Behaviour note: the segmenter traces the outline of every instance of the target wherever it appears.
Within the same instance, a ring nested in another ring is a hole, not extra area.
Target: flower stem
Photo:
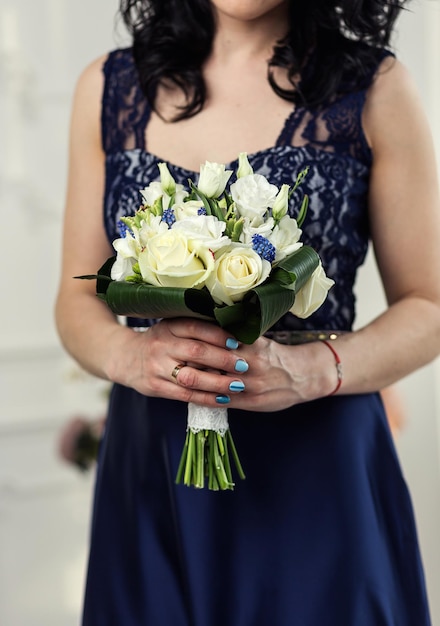
[[[226,434],[228,438],[228,442],[230,446],[235,465],[240,478],[245,480],[245,475],[240,461],[238,455],[232,436],[230,429],[229,428]]]
[[[176,483],[178,484],[182,482],[182,479],[187,460],[188,454],[189,431],[187,431],[185,442],[178,469],[176,477]]]
[[[194,450],[194,434],[190,431],[188,431],[189,435],[188,450],[184,478],[184,484],[190,487],[191,483],[191,476],[193,464]]]
[[[234,490],[234,484],[229,454],[231,453],[240,478],[244,479],[245,477],[229,428],[225,435],[209,430],[203,430],[196,433],[188,429],[176,477],[176,484],[182,483],[187,486],[193,486],[198,489],[204,488],[206,483],[209,490]]]
[[[206,440],[204,431],[202,431],[197,433],[197,460],[196,465],[195,486],[198,488],[203,488],[204,486],[205,455],[205,442]]]

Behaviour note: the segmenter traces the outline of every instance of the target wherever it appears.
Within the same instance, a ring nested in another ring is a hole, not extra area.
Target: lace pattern
[[[188,403],[188,419],[187,426],[194,434],[206,430],[211,430],[223,436],[224,436],[229,427],[228,420],[228,410],[222,407],[213,408],[202,406],[192,403]]]

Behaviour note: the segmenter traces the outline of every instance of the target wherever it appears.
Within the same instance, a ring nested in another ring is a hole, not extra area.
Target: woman
[[[83,626],[379,626],[426,626],[430,623],[411,505],[377,391],[433,359],[440,348],[440,258],[439,201],[432,142],[414,87],[403,66],[386,51],[399,3],[265,0],[121,1],[122,14],[134,37],[134,49],[116,51],[89,66],[79,80],[73,110],[62,280],[57,306],[58,330],[67,349],[88,371],[115,383],[98,470]],[[158,176],[157,163],[165,160],[176,181],[186,185],[205,160],[231,164],[240,151],[247,151],[252,167],[278,185],[291,182],[306,164],[310,169],[303,186],[311,201],[302,239],[318,250],[327,273],[335,282],[326,303],[303,323],[289,315],[276,328],[344,330],[330,346],[318,341],[292,346],[267,338],[239,347],[225,331],[198,320],[163,320],[142,334],[120,324],[94,294],[94,286],[70,277],[94,271],[111,254],[120,216],[136,210],[141,189]],[[247,476],[232,492],[216,493],[174,485],[185,430],[187,401],[214,407],[226,401],[234,435]],[[350,333],[354,316],[353,286],[357,268],[363,261],[371,237],[389,304],[388,310],[361,330]]]

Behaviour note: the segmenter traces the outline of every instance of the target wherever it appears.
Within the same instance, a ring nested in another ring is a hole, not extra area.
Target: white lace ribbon
[[[226,408],[222,407],[216,408],[212,408],[198,405],[193,403],[188,403],[188,429],[195,433],[205,430],[211,430],[216,432],[223,436],[227,431],[229,427],[228,422],[228,412]]]

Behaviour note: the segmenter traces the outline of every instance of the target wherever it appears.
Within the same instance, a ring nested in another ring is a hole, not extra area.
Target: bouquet
[[[288,213],[289,199],[307,174],[307,168],[300,172],[293,187],[283,184],[279,190],[262,175],[254,173],[245,153],[240,153],[235,181],[226,189],[233,172],[221,164],[206,162],[201,168],[197,185],[189,179],[187,189],[175,182],[165,163],[159,163],[160,180],[151,183],[140,192],[144,202],[135,215],[121,218],[121,238],[112,243],[117,255],[107,261],[97,275],[84,277],[97,279],[97,293],[117,315],[147,318],[194,317],[214,321],[243,343],[251,344],[289,311],[299,317],[308,317],[322,304],[333,281],[327,278],[317,253],[300,242],[301,228],[307,209],[308,197],[304,195],[295,220]],[[244,475],[229,428],[226,408],[213,409],[189,403],[187,433],[176,482],[203,488],[206,481],[209,488],[215,490],[234,489],[229,453],[233,458],[240,477]]]

